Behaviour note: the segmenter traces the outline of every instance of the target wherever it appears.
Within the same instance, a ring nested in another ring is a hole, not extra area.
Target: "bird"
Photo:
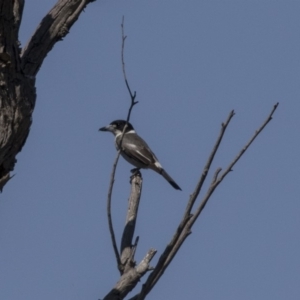
[[[117,150],[120,150],[121,145],[121,154],[124,159],[131,164],[136,167],[137,170],[142,169],[150,169],[156,172],[164,177],[170,184],[173,188],[177,190],[182,190],[178,185],[172,178],[164,169],[153,152],[148,145],[135,131],[131,123],[124,120],[115,120],[108,125],[99,129],[99,131],[104,131],[111,132],[115,137],[115,145]],[[126,126],[122,139],[122,135],[125,125],[128,125]]]

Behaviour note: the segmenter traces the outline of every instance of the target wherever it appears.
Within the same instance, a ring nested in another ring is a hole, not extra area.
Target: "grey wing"
[[[142,138],[135,134],[133,135],[129,135],[129,134],[124,136],[122,144],[122,151],[129,157],[148,167],[149,166],[154,164],[158,161],[156,157],[147,144]]]

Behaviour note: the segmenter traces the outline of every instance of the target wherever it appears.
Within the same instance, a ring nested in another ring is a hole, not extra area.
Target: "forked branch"
[[[143,300],[155,285],[179,250],[185,240],[191,233],[191,228],[200,215],[211,196],[217,187],[228,174],[236,163],[247,150],[251,144],[271,120],[274,113],[278,106],[277,102],[267,118],[239,153],[220,176],[221,168],[218,168],[215,172],[212,178],[211,183],[205,195],[193,214],[192,211],[193,208],[210,169],[213,160],[221,142],[228,125],[234,115],[234,111],[231,111],[225,123],[222,123],[220,133],[206,163],[194,192],[191,196],[187,204],[185,212],[181,221],[172,239],[160,257],[158,262],[154,269],[149,276],[139,293],[129,300]]]

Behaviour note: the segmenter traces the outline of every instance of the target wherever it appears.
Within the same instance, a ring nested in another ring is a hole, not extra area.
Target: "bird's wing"
[[[130,136],[126,134],[123,139],[122,146],[122,150],[125,154],[133,159],[134,159],[147,166],[154,164],[158,161],[156,157],[147,144],[142,138],[135,134]]]

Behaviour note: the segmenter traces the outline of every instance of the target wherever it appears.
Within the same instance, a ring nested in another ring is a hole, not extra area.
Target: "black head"
[[[100,128],[99,131],[109,131],[113,133],[115,135],[122,133],[125,126],[127,123],[127,126],[125,132],[128,132],[135,129],[133,127],[128,121],[128,123],[124,120],[116,120],[112,122],[107,126]]]

